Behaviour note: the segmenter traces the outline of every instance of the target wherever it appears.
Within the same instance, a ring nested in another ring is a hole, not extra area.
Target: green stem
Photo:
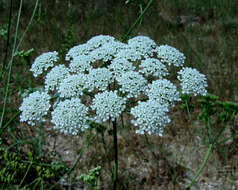
[[[205,167],[205,166],[212,151],[213,145],[215,144],[210,144],[208,149],[204,160],[200,168],[197,172],[193,179],[192,180],[189,186],[188,185],[188,189],[191,188],[191,187],[195,182]]]
[[[18,35],[18,31],[20,20],[21,13],[23,0],[20,1],[20,6],[18,12],[18,16],[17,21],[16,30],[14,38],[14,42],[12,52],[11,58],[8,66],[7,69],[9,69],[8,73],[7,82],[5,88],[5,92],[3,108],[1,117],[0,126],[0,130],[2,127],[5,114],[7,101],[9,88],[11,76],[12,70],[12,66],[15,55],[15,54],[18,50],[23,40],[25,35],[29,28],[32,22],[36,12],[38,6],[38,2],[39,0],[36,1],[36,3],[32,16],[28,25],[22,36],[18,45],[16,46],[17,39]]]
[[[10,36],[11,22],[12,24],[11,20],[12,22],[12,10],[13,0],[11,0],[10,5],[9,12],[8,25],[7,38],[7,42],[6,46],[4,59],[2,63],[2,68],[0,77],[1,75],[1,78],[4,72],[4,69],[6,64],[8,53],[9,46]]]
[[[141,20],[144,15],[151,5],[153,1],[154,0],[150,0],[145,8],[138,18],[136,20],[132,26],[130,28],[127,33],[123,36],[122,41],[126,41],[128,37],[131,33],[132,31]]]
[[[20,40],[16,49],[16,53],[17,52],[19,48],[22,43],[23,40],[31,25],[36,14],[37,8],[38,8],[39,0],[36,0],[36,2],[32,15],[28,24],[23,34],[22,35]]]
[[[222,144],[231,139],[237,136],[238,134],[238,132],[235,133],[229,137],[226,138],[219,142],[216,143],[218,144]]]
[[[24,176],[19,185],[20,188],[25,179],[33,163],[31,161]]]
[[[23,0],[20,1],[20,6],[18,12],[18,17],[17,21],[16,30],[14,38],[14,42],[13,47],[11,59],[9,63],[9,70],[8,74],[7,83],[5,87],[5,92],[3,108],[1,118],[0,125],[0,129],[2,128],[4,117],[6,109],[6,105],[8,96],[8,93],[10,81],[11,76],[12,66],[13,61],[15,52],[16,44],[18,34],[18,30],[19,26],[21,13]]]
[[[189,101],[185,100],[187,112],[189,117],[190,122],[192,120],[191,117],[190,111],[188,106],[188,102]]]
[[[12,121],[14,121],[15,118],[18,117],[21,112],[22,111],[17,111],[19,112],[16,112],[12,118],[10,118],[8,122],[1,128],[0,129],[0,137],[6,129]]]

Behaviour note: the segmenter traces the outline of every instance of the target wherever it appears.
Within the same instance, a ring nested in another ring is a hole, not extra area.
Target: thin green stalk
[[[42,180],[39,176],[39,178],[37,178],[37,181],[34,186],[33,189],[34,190],[36,189],[38,185],[41,181]]]
[[[2,135],[4,131],[5,131],[12,121],[14,121],[16,117],[18,117],[21,112],[22,111],[18,111],[18,113],[17,111],[11,119],[9,119],[9,121],[1,128],[0,129],[0,137]]]
[[[25,36],[25,35],[29,29],[30,26],[32,22],[36,12],[38,5],[39,0],[36,1],[35,7],[32,15],[27,27],[22,36],[19,43],[18,44],[16,48],[16,44],[18,35],[18,31],[19,27],[21,13],[22,7],[22,3],[23,1],[21,0],[20,5],[18,12],[18,17],[17,21],[16,30],[14,38],[14,42],[12,52],[11,58],[8,66],[7,69],[9,69],[8,74],[7,82],[5,88],[4,104],[3,107],[0,124],[0,130],[2,127],[5,114],[7,101],[8,95],[9,87],[11,76],[12,70],[12,66],[15,55],[15,54],[18,50]],[[0,134],[1,136],[1,132]]]
[[[143,17],[141,17],[140,22],[139,20],[138,26],[135,32],[136,33],[137,33],[142,23],[143,19]],[[143,8],[141,4],[139,5],[140,11],[140,16],[143,12]]]
[[[141,20],[146,12],[149,8],[151,5],[153,1],[154,0],[150,0],[145,8],[138,18],[136,20],[132,26],[130,28],[127,33],[123,36],[122,41],[126,41],[128,37],[131,33],[132,31]]]
[[[190,111],[189,109],[187,100],[185,100],[187,112],[189,117],[189,120],[192,121]]]
[[[218,144],[222,144],[231,139],[237,136],[238,134],[238,132],[235,133],[229,137],[226,138],[219,142],[216,143]]]
[[[10,5],[9,16],[8,21],[8,25],[7,38],[7,42],[6,46],[4,59],[2,63],[2,68],[0,76],[2,77],[3,73],[4,73],[4,69],[6,64],[8,53],[9,46],[10,36],[10,32],[12,20],[12,14],[13,0],[11,0]]]
[[[7,100],[8,96],[8,93],[10,81],[12,69],[12,65],[14,57],[16,45],[17,38],[18,34],[18,30],[20,21],[21,12],[22,8],[22,4],[23,0],[20,1],[20,6],[18,12],[18,17],[17,21],[16,30],[14,38],[14,42],[13,47],[11,59],[9,63],[9,70],[8,74],[7,83],[5,87],[5,91],[4,102],[1,118],[0,125],[0,129],[2,128],[4,117],[6,109]]]
[[[42,179],[41,182],[41,190],[44,190],[44,184]]]
[[[69,176],[69,186],[68,190],[72,190],[72,172]]]
[[[209,144],[209,148],[208,149],[204,160],[200,168],[197,172],[196,174],[192,180],[189,186],[188,185],[188,189],[191,188],[191,187],[196,181],[199,176],[205,167],[210,155],[212,151],[213,147],[214,144]]]
[[[115,120],[111,123],[113,123],[113,131],[114,147],[114,165],[113,180],[113,190],[117,190],[118,173],[118,150],[117,135],[117,124]]]
[[[36,2],[32,15],[28,24],[23,34],[22,35],[20,40],[17,46],[16,51],[17,52],[19,48],[22,43],[23,40],[31,25],[36,14],[37,8],[38,8],[39,0],[36,0]]]
[[[26,171],[24,176],[21,181],[19,185],[19,189],[20,188],[26,177],[30,169],[33,164],[33,162],[31,161],[27,169],[27,171]]]

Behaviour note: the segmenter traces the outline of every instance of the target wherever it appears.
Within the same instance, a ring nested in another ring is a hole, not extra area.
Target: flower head
[[[26,122],[30,125],[35,125],[35,121],[41,122],[44,121],[44,116],[48,114],[47,113],[50,107],[50,96],[45,92],[40,92],[36,91],[36,92],[30,94],[28,97],[24,98],[22,104],[19,109],[22,111],[22,112],[20,116],[20,121],[22,122]]]
[[[29,70],[33,72],[34,77],[36,77],[41,74],[44,72],[42,71],[46,71],[49,67],[53,67],[54,64],[52,64],[58,60],[58,54],[55,50],[54,52],[50,52],[44,53],[37,57],[32,65],[31,69]]]
[[[115,39],[114,37],[107,35],[99,35],[92,37],[89,41],[88,39],[87,46],[90,47],[91,49],[95,49],[101,46],[106,43],[114,41]]]
[[[92,49],[86,44],[80,44],[76,46],[75,46],[70,49],[69,50],[66,55],[65,60],[68,61],[75,58],[76,57],[83,55],[88,55],[91,51]]]
[[[140,70],[140,74],[141,73],[145,74],[145,76],[149,76],[150,74],[152,76],[161,78],[168,75],[169,74],[167,69],[165,65],[161,63],[158,59],[151,58],[147,58],[147,59],[141,61],[140,67],[143,69]]]
[[[149,98],[159,102],[159,103],[164,104],[168,104],[172,106],[173,106],[175,101],[181,101],[179,93],[177,90],[175,85],[168,80],[166,79],[158,79],[160,80],[153,81],[152,84],[149,85],[147,91],[146,89],[146,94]]]
[[[141,59],[143,54],[135,49],[133,48],[127,47],[123,49],[118,52],[115,56],[117,58],[122,58],[126,59],[130,61],[136,61]]]
[[[171,65],[179,67],[179,66],[183,66],[184,62],[185,62],[185,58],[184,54],[179,51],[175,48],[167,45],[162,45],[158,47],[157,46],[156,53],[157,51],[157,56],[161,61],[162,63],[166,63],[170,66]]]
[[[94,60],[95,61],[101,60],[105,62],[110,61],[112,60],[117,53],[121,50],[125,48],[126,44],[121,43],[121,42],[114,41],[110,41],[102,45],[98,48],[94,50],[90,53],[90,55]]]
[[[87,79],[86,75],[82,74],[73,74],[75,75],[70,75],[62,81],[59,87],[59,91],[60,97],[68,98],[73,97],[79,97],[83,95],[83,90],[87,88]]]
[[[93,68],[90,64],[95,60],[90,56],[88,55],[78,55],[80,56],[75,56],[70,62],[69,68],[70,66],[70,71],[74,73],[83,73],[87,72]]]
[[[73,98],[69,100],[68,99],[58,103],[56,107],[51,114],[52,115],[52,119],[51,121],[54,125],[54,129],[58,130],[62,133],[67,134],[77,135],[77,134],[79,130],[83,131],[90,127],[87,125],[88,115],[87,117],[88,112],[88,108],[83,104],[81,102],[79,98]]]
[[[135,68],[132,63],[127,60],[128,59],[122,58],[117,58],[113,59],[111,63],[108,68],[109,68],[109,69],[115,77],[117,77],[121,75],[126,72],[130,71],[134,71],[135,69]]]
[[[133,108],[131,108],[131,113],[135,118],[137,120],[132,120],[132,123],[136,126],[140,127],[139,128],[136,132],[138,134],[144,134],[146,131],[149,135],[154,133],[162,137],[162,133],[165,126],[167,124],[171,121],[170,120],[166,113],[169,111],[168,106],[167,104],[163,105],[158,102],[159,101],[153,100],[149,100],[145,102],[138,102],[137,106]]]
[[[102,93],[96,94],[94,99],[93,100],[92,106],[91,106],[93,110],[96,110],[97,119],[98,119],[104,122],[108,120],[109,118],[113,121],[118,118],[118,117],[122,112],[125,108],[126,99],[121,97],[117,95],[117,91],[112,92],[112,91],[105,91]]]
[[[200,73],[195,69],[186,67],[184,68],[178,72],[178,76],[177,77],[178,79],[181,83],[182,89],[182,93],[185,94],[192,94],[196,96],[200,94],[203,96],[205,96],[207,92],[206,88],[207,86],[206,76]]]
[[[145,57],[153,56],[153,54],[155,51],[156,46],[157,46],[155,42],[151,39],[149,37],[143,36],[137,36],[133,38],[129,40],[128,39],[128,44],[131,49],[137,49],[135,50],[141,52],[141,54]]]
[[[58,65],[51,69],[51,71],[46,75],[45,82],[45,88],[47,91],[52,90],[52,91],[56,89],[57,90],[61,81],[69,75],[69,69],[64,66],[66,65]]]
[[[138,97],[139,95],[145,91],[146,87],[147,80],[141,75],[137,72],[133,71],[128,71],[117,77],[116,76],[116,81],[117,79],[119,85],[121,85],[121,88],[119,89],[122,93],[126,93],[128,98],[134,97]]]
[[[87,84],[88,85],[90,89],[97,88],[99,90],[106,90],[110,82],[111,84],[112,80],[112,73],[106,68],[96,68],[98,69],[93,69],[89,71],[88,77]]]

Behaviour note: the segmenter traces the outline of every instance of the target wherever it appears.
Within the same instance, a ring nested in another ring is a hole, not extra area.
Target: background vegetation
[[[218,143],[214,145],[211,155],[205,168],[191,189],[238,189],[238,139],[236,135],[238,132],[236,103],[238,99],[238,1],[230,0],[162,0],[154,2],[139,24],[133,31],[131,36],[140,35],[148,36],[158,44],[168,44],[183,52],[186,57],[186,65],[197,69],[208,77],[208,92],[215,95],[203,100],[196,98],[189,100],[189,113],[185,104],[178,104],[171,112],[172,123],[168,126],[163,137],[149,136],[138,136],[129,125],[125,128],[119,127],[119,189],[185,189],[201,165],[212,138],[224,128],[223,135]],[[109,130],[102,129],[97,131],[93,129],[75,139],[53,132],[50,125],[33,128],[19,122],[19,113],[18,108],[24,95],[25,89],[33,90],[42,86],[42,78],[34,79],[29,70],[34,59],[42,53],[55,50],[59,52],[62,59],[69,48],[80,43],[84,43],[93,36],[100,34],[108,34],[120,39],[127,32],[148,2],[144,0],[130,1],[127,5],[125,1],[113,0],[97,0],[85,1],[69,0],[65,1],[55,0],[40,0],[34,19],[23,41],[13,62],[6,108],[6,113],[3,122],[4,130],[1,129],[0,170],[0,189],[109,189],[111,185],[113,154],[112,138]],[[20,2],[16,0],[2,1],[0,3],[0,49],[1,71],[0,80],[1,114],[3,110],[4,98],[6,87],[8,66],[10,62]],[[23,1],[22,11],[19,26],[19,37],[23,34],[31,17],[36,1]],[[9,18],[12,1],[11,24],[9,28]],[[93,169],[98,166],[102,167],[95,174]]]

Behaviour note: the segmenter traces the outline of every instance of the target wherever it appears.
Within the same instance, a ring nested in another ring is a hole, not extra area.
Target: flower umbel
[[[92,109],[95,110],[96,110],[96,118],[104,122],[110,119],[113,121],[120,115],[125,108],[126,99],[121,97],[117,95],[117,91],[105,91],[105,92],[97,94],[93,100]]]
[[[159,102],[159,103],[164,104],[168,104],[172,106],[173,106],[175,101],[181,101],[179,93],[177,90],[175,85],[168,80],[166,79],[160,79],[162,80],[158,80],[151,82],[153,83],[148,85],[148,89],[146,90],[146,94],[149,98]]]
[[[41,74],[44,72],[42,71],[46,71],[49,67],[53,67],[54,64],[52,64],[58,60],[58,54],[55,50],[54,52],[50,52],[44,53],[37,57],[32,65],[31,69],[29,70],[33,72],[34,77],[36,77]]]
[[[119,85],[121,85],[121,87],[119,90],[123,93],[127,94],[127,96],[128,98],[135,97],[137,98],[141,93],[145,91],[146,87],[147,80],[141,75],[137,72],[133,71],[129,71],[129,72],[124,73],[120,76],[119,76],[115,79],[117,80]]]
[[[51,121],[54,125],[54,129],[58,130],[62,133],[67,134],[77,135],[77,134],[79,130],[83,131],[87,129],[89,127],[87,123],[88,117],[88,108],[83,104],[82,104],[80,99],[78,98],[73,98],[69,100],[68,99],[63,101],[59,102],[56,107],[51,114],[52,115],[52,119]]]
[[[75,97],[79,97],[83,95],[83,90],[86,89],[87,89],[87,79],[86,75],[82,74],[77,74],[73,75],[70,75],[62,81],[59,87],[59,91],[60,97],[68,98]]]
[[[147,59],[141,61],[140,68],[142,68],[142,70],[140,70],[140,73],[142,73],[146,76],[150,76],[150,75],[155,77],[162,78],[168,75],[169,74],[167,69],[165,65],[161,63],[158,59],[151,58],[147,58]]]
[[[88,75],[87,85],[88,85],[90,89],[97,88],[99,90],[106,90],[110,82],[111,84],[112,80],[112,76],[113,77],[111,72],[106,68],[96,68],[98,69],[94,69],[90,70],[90,71]]]
[[[205,96],[207,93],[206,86],[207,88],[207,83],[205,75],[202,74],[198,71],[195,69],[186,67],[184,68],[178,72],[178,76],[177,77],[178,79],[181,83],[182,89],[182,93],[185,94],[192,94],[195,96],[199,95]]]
[[[184,54],[179,51],[175,48],[167,45],[162,45],[158,47],[157,46],[156,53],[157,51],[157,56],[161,61],[162,63],[166,63],[170,66],[171,65],[179,67],[179,66],[183,66],[184,62],[185,62],[185,58]]]
[[[149,100],[145,102],[138,102],[137,106],[131,109],[131,113],[135,118],[137,120],[131,120],[134,125],[139,127],[139,129],[135,131],[138,134],[144,134],[146,131],[149,135],[150,134],[154,133],[160,136],[162,136],[163,129],[170,121],[169,117],[165,114],[169,111],[168,106],[169,105],[161,105],[158,101],[154,100]]]
[[[23,112],[21,113],[20,117],[20,121],[22,122],[26,122],[25,121],[30,125],[35,125],[35,121],[41,122],[44,121],[44,118],[42,117],[46,116],[48,111],[50,107],[50,97],[47,93],[43,92],[39,92],[37,91],[35,92],[30,94],[28,97],[24,98],[22,104],[19,109]]]
[[[168,116],[169,108],[174,106],[176,102],[181,100],[180,97],[181,94],[205,95],[207,84],[206,77],[195,69],[184,67],[178,73],[177,78],[181,86],[177,86],[178,82],[168,80],[169,72],[169,66],[183,67],[186,58],[183,53],[175,48],[168,45],[164,45],[158,46],[151,38],[144,36],[137,36],[129,39],[127,43],[123,43],[108,35],[99,35],[91,38],[85,43],[72,47],[67,53],[65,59],[69,65],[65,65],[59,64],[54,67],[54,62],[58,61],[58,52],[52,52],[44,53],[35,59],[31,69],[35,77],[39,75],[53,67],[46,76],[43,91],[30,94],[30,97],[24,98],[20,109],[22,113],[20,117],[20,121],[33,125],[38,121],[43,121],[50,108],[50,102],[52,103],[51,121],[54,125],[54,128],[65,134],[70,134],[77,135],[79,130],[83,131],[87,129],[90,121],[95,121],[100,123],[108,121],[113,121],[113,129],[119,121],[117,118],[122,114],[127,114],[127,118],[134,117],[133,124],[138,127],[136,133],[141,134],[147,133],[150,134],[154,133],[161,136],[164,128],[170,121]]]
[[[45,82],[45,87],[46,91],[47,91],[51,90],[52,91],[56,89],[57,91],[59,87],[59,85],[65,77],[66,78],[69,74],[69,69],[64,66],[66,65],[58,65],[51,69],[51,71],[46,75]]]

